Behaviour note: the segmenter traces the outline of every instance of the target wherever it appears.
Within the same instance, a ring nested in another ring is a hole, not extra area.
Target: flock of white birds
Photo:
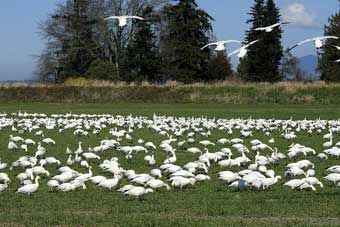
[[[262,40],[255,40],[243,45],[241,41],[235,40],[221,40],[223,41],[218,41],[210,43],[201,48],[202,50],[208,47],[212,46],[216,46],[215,51],[223,51],[226,49],[225,44],[236,43],[241,45],[241,47],[231,52],[228,57],[234,56],[233,55],[237,54],[238,58],[243,58],[247,55],[249,47]],[[316,49],[321,49],[324,45],[323,41],[329,39],[334,39],[338,40],[340,38],[336,36],[324,36],[320,37],[309,38],[302,41],[292,47],[288,49],[289,52],[295,48],[306,43],[313,42]],[[122,16],[111,16],[104,19],[106,21],[115,20],[119,20],[119,27],[124,27],[128,25],[128,20],[133,20],[131,19],[137,20],[146,21],[146,19],[142,17],[138,16],[131,16],[126,15]],[[259,27],[253,30],[260,32],[270,33],[284,25],[290,24],[290,22],[280,22],[264,27]],[[331,46],[339,50],[340,50],[340,46],[333,45]],[[340,63],[340,59],[339,59],[334,62]]]
[[[324,179],[316,178],[315,164],[309,159],[316,157],[321,161],[340,157],[340,143],[333,143],[333,134],[340,132],[340,120],[311,120],[243,119],[217,119],[156,116],[150,118],[146,117],[121,116],[90,114],[51,114],[53,115],[24,113],[0,114],[0,129],[3,137],[6,130],[10,133],[7,150],[0,153],[0,158],[6,152],[7,157],[12,154],[22,156],[11,163],[0,159],[0,192],[5,192],[14,180],[21,183],[16,193],[32,194],[39,191],[39,179],[44,178],[51,191],[70,192],[81,188],[85,190],[90,183],[109,191],[115,190],[126,195],[138,197],[161,190],[179,190],[216,177],[226,183],[226,187],[233,187],[238,189],[265,190],[280,182],[286,187],[298,190],[311,190],[316,191],[318,187],[324,188],[322,181],[329,181],[340,187],[340,165],[330,166],[324,174]],[[64,134],[72,132],[74,138],[79,144],[77,149],[71,150],[69,146],[57,148],[64,154],[57,156],[65,158],[59,160],[49,151],[52,146],[58,146],[56,140],[43,136],[50,132]],[[321,145],[325,148],[321,151],[296,143],[301,133],[307,135],[320,134],[326,141]],[[124,169],[117,156],[123,157],[129,161],[136,161],[136,155],[143,155],[142,165],[150,166],[151,171],[138,173],[133,169]],[[148,130],[149,138],[157,137],[164,138],[161,142],[145,141],[141,138],[134,138],[137,130]],[[276,148],[274,134],[279,132],[283,140],[287,140],[291,145],[281,152]],[[100,138],[105,130],[107,138],[86,148],[81,142],[91,137]],[[177,157],[181,154],[192,157],[191,161],[179,166]],[[289,161],[284,172],[275,170],[277,165],[284,160]],[[253,137],[255,133],[263,133],[264,142]],[[94,166],[102,172],[97,176],[91,171]],[[225,137],[212,140],[214,132]],[[58,168],[58,174],[51,175],[49,169]],[[211,167],[218,168],[218,173],[210,174]],[[113,158],[103,160],[103,154]],[[160,161],[160,157],[167,157]]]

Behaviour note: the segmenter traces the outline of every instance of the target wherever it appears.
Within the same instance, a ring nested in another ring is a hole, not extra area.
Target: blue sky
[[[0,43],[0,80],[15,80],[30,79],[34,70],[35,62],[33,55],[37,55],[42,49],[44,45],[44,41],[39,38],[37,27],[38,22],[45,19],[49,13],[52,13],[56,3],[64,1],[62,0],[10,0],[0,2],[0,26],[1,30]],[[281,13],[284,19],[295,22],[294,24],[284,27],[283,43],[285,47],[291,46],[297,42],[310,37],[319,36],[323,34],[323,25],[327,23],[328,17],[339,10],[339,5],[338,0],[276,0],[277,5],[281,8]],[[197,0],[201,8],[205,9],[209,14],[215,18],[214,26],[214,30],[217,39],[236,39],[243,40],[244,36],[244,31],[249,27],[245,22],[248,18],[247,13],[254,2],[251,0]],[[294,55],[301,56],[315,54],[315,50],[312,45],[308,44],[294,50]],[[236,63],[235,58],[232,63]]]

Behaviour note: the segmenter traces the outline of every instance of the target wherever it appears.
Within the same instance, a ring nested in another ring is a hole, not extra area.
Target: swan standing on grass
[[[0,160],[0,170],[6,169],[8,165],[7,163],[2,163]]]
[[[292,189],[298,188],[299,187],[305,183],[305,180],[301,179],[295,179],[291,180],[287,182],[284,184],[283,185],[291,188]]]
[[[329,148],[333,146],[333,136],[332,136],[328,139],[330,140],[322,144],[323,147],[325,148]]]
[[[56,180],[49,180],[47,184],[51,191],[59,186],[59,182]]]
[[[210,46],[216,46],[215,51],[223,51],[227,48],[225,48],[225,44],[233,43],[242,44],[240,41],[236,40],[226,40],[224,41],[219,41],[210,43],[201,48],[201,50],[202,50]]]
[[[174,176],[176,177],[172,177],[170,178],[171,182],[171,184],[174,188],[175,187],[182,189],[184,187],[185,187],[190,184],[193,185],[196,183],[196,179],[194,178],[187,178],[180,176]]]
[[[154,191],[151,189],[146,189],[143,187],[133,187],[129,190],[124,192],[125,195],[133,196],[137,198],[139,198],[144,195],[149,193],[153,193]]]
[[[10,135],[10,141],[17,142],[24,142],[24,139],[21,137],[17,136],[13,137],[13,135]]]
[[[335,184],[340,181],[340,174],[336,173],[332,173],[328,175],[323,178],[334,183]]]
[[[156,164],[156,159],[155,161],[154,155],[149,155],[144,157],[144,162],[145,160],[148,164],[148,165],[152,166]]]
[[[34,145],[37,143],[31,139],[26,139],[24,142],[28,145]]]
[[[12,141],[9,141],[8,146],[8,150],[13,151],[14,150],[18,150],[19,147]]]
[[[5,184],[0,184],[0,193],[1,193],[7,190],[8,186],[8,183],[3,183]]]
[[[267,189],[271,186],[277,183],[281,178],[281,176],[275,176],[277,177],[266,178],[262,180],[262,184],[263,190]]]
[[[137,16],[111,16],[104,19],[105,20],[119,20],[119,27],[123,27],[127,25],[128,22],[126,21],[129,19],[146,20],[144,18]]]
[[[50,138],[46,138],[42,140],[42,142],[49,145],[50,144],[56,145],[55,144],[57,143],[52,139]]]
[[[40,178],[40,176],[37,176],[35,179],[35,183],[31,184],[28,184],[19,188],[16,192],[18,193],[22,193],[30,195],[31,194],[37,191],[37,190],[39,186],[39,182],[38,182]]]
[[[165,183],[161,180],[157,179],[152,179],[148,181],[147,184],[150,187],[154,189],[157,189],[165,187],[168,191],[169,190],[171,189],[169,185]]]
[[[72,191],[75,190],[76,187],[71,183],[64,183],[56,187],[59,191],[66,192]]]
[[[99,185],[97,186],[109,189],[111,192],[112,188],[113,188],[117,186],[119,182],[120,178],[121,177],[116,177],[115,175],[115,177],[111,179],[107,179],[103,180],[97,184]]]
[[[0,173],[0,182],[9,183],[10,181],[10,179],[7,173]]]
[[[211,145],[214,146],[215,146],[215,143],[211,143],[213,142],[206,140],[202,140],[204,141],[200,141],[199,143],[204,146],[206,147]]]
[[[103,176],[94,176],[90,178],[90,181],[94,184],[98,184],[105,180],[107,180],[107,178]]]
[[[162,175],[161,170],[157,169],[153,169],[150,171],[150,175],[154,177],[161,178],[162,178]]]

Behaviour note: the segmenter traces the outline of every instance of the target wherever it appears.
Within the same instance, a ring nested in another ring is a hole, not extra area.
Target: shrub
[[[91,78],[93,78],[101,80],[106,80],[117,81],[119,80],[119,76],[117,72],[116,68],[114,64],[108,61],[100,60],[102,59],[98,59],[94,61],[93,61],[90,66],[87,72],[87,75]]]

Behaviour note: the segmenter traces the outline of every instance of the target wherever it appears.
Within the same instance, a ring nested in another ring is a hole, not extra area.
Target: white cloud
[[[289,4],[286,8],[282,10],[282,14],[284,21],[287,21],[292,23],[293,25],[302,27],[317,28],[321,28],[321,24],[317,21],[316,16],[312,13],[307,11],[304,5],[300,3],[291,3],[293,4]]]

